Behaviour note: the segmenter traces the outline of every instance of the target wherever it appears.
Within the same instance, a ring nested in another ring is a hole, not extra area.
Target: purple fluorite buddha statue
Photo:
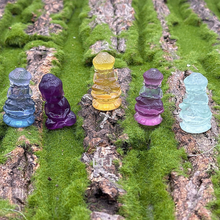
[[[49,73],[44,75],[39,85],[39,88],[43,98],[46,101],[45,106],[45,112],[48,117],[46,121],[46,126],[47,128],[52,130],[62,128],[65,126],[72,126],[76,121],[76,117],[74,113],[71,110],[69,103],[65,97],[63,96],[64,94],[63,89],[62,82],[59,78],[54,75]]]
[[[136,99],[137,103],[135,105],[135,110],[136,112],[134,116],[135,120],[139,123],[143,125],[152,126],[160,124],[163,118],[159,115],[164,112],[163,104],[161,100],[163,94],[160,85],[163,79],[163,77],[162,73],[158,70],[154,68],[151,68],[143,74],[144,80],[144,85],[141,89],[139,93],[139,95]]]

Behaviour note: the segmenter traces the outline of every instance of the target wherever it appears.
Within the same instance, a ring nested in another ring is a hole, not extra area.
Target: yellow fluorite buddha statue
[[[117,108],[121,105],[121,98],[119,98],[121,94],[121,91],[119,83],[117,81],[118,78],[116,73],[113,68],[115,62],[115,58],[106,52],[100,52],[93,60],[93,64],[95,68],[95,72],[93,80],[94,84],[92,87],[92,91],[91,94],[93,97],[93,107],[99,110],[104,111],[108,111],[113,110]]]

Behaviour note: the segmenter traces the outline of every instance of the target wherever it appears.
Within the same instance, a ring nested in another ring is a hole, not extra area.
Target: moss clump
[[[25,142],[23,141],[19,141],[19,137],[24,136],[28,139],[31,145],[36,145],[40,147],[41,147],[41,137],[39,133],[37,128],[35,126],[31,126],[24,129],[25,130],[19,131],[18,129],[10,127],[7,126],[8,128],[5,133],[4,137],[2,140],[1,144],[2,144],[1,148],[0,157],[0,163],[5,163],[7,159],[7,158],[5,155],[12,151],[15,147],[19,145],[25,147]],[[1,128],[3,129],[5,126],[4,122],[2,122]]]
[[[108,45],[109,51],[111,54],[115,56],[116,54],[116,50],[112,47],[111,42],[111,38],[114,37],[108,25],[106,24],[100,24],[96,26],[93,30],[89,27],[87,22],[83,22],[81,26],[80,27],[80,36],[82,36],[82,40],[83,46],[86,52],[84,54],[84,62],[87,63],[91,63],[92,57],[93,59],[96,54],[93,54],[91,49],[89,48],[98,41],[103,41],[104,44]]]
[[[24,30],[27,26],[27,25],[20,23],[16,23],[11,26],[11,28],[6,32],[5,39],[5,44],[11,46],[17,46],[22,47],[29,41],[30,37],[30,36],[25,33]]]
[[[69,21],[72,15],[75,8],[78,7],[82,7],[83,3],[84,5],[84,0],[82,1],[76,1],[64,0],[64,5],[63,9],[60,13],[56,14],[52,14],[51,17],[54,20],[61,20],[65,22],[66,24]]]
[[[210,202],[208,205],[209,209],[211,210],[213,215],[212,214],[212,219],[215,220],[219,219],[220,213],[220,187],[219,183],[220,179],[220,171],[217,169],[213,170],[210,174],[212,175],[212,182],[214,186],[214,190],[215,200]],[[220,145],[219,145],[215,148],[219,155],[220,149]],[[220,158],[218,155],[217,160],[218,164],[220,164]]]
[[[31,3],[33,4],[31,4],[23,10],[21,14],[22,22],[24,23],[33,22],[32,19],[34,14],[36,16],[35,19],[40,16],[43,10],[42,11],[43,5],[43,4],[41,0],[36,0]]]
[[[143,63],[143,59],[141,56],[140,51],[140,36],[142,32],[141,28],[144,28],[144,24],[140,29],[141,20],[140,22],[139,12],[140,8],[138,2],[139,1],[133,1],[132,4],[132,6],[135,10],[135,19],[131,27],[129,27],[128,31],[123,31],[119,36],[119,38],[125,38],[126,40],[126,48],[125,52],[122,56],[122,59],[126,61],[128,64],[132,64],[139,65]],[[142,48],[145,48],[145,43],[141,45]]]
[[[24,9],[29,5],[31,4],[32,0],[18,0],[16,3],[12,4],[9,3],[7,6],[7,8],[13,15],[17,15],[21,14]]]
[[[0,200],[0,217],[6,217],[10,219],[13,217],[13,219],[17,219],[18,215],[19,217],[22,216],[24,217],[24,215],[20,212],[15,209],[16,207],[15,205],[11,205],[9,202],[9,201],[1,199]]]
[[[138,43],[139,38],[137,24],[134,23],[129,29],[127,32],[123,32],[120,34],[120,38],[125,38],[126,40],[126,48],[125,52],[122,56],[122,59],[126,61],[129,64],[134,64],[139,65],[143,63],[143,60],[138,49],[139,41]]]
[[[20,15],[25,8],[33,1],[31,0],[18,0],[17,2],[13,4],[9,3],[5,7],[3,16],[0,21],[0,27],[1,35],[0,44],[3,45],[4,45],[5,35],[7,31],[7,30],[11,28],[10,25],[12,25],[14,23],[19,22],[21,21],[20,16]]]
[[[220,18],[220,2],[217,0],[204,0],[206,3],[209,9],[213,12],[214,12],[214,13],[218,18],[219,20]]]
[[[217,48],[216,50],[212,50],[211,52],[206,54],[205,58],[203,60],[203,66],[205,70],[208,74],[212,75],[218,78],[220,78],[220,52]]]

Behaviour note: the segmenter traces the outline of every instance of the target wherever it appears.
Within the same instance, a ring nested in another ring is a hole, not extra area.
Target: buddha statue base
[[[19,128],[27,127],[33,124],[35,120],[35,117],[32,115],[27,118],[21,119],[13,118],[5,114],[3,117],[3,121],[6,122],[4,123],[12,127]]]
[[[46,124],[45,122],[47,128],[51,130],[59,129],[64,127],[67,126],[71,126],[76,123],[76,116],[71,110],[70,112],[65,119],[56,120],[48,118],[47,117]]]
[[[95,109],[102,111],[109,111],[114,110],[120,107],[122,100],[121,102],[121,98],[117,98],[119,99],[115,99],[112,101],[103,101],[99,99],[93,99],[93,100],[92,104]]]
[[[205,122],[198,124],[200,123],[192,124],[194,123],[181,122],[180,125],[181,129],[186,132],[189,133],[196,134],[203,133],[207,131],[211,128],[210,119]]]
[[[163,119],[162,119],[161,115],[151,116],[144,116],[140,114],[137,111],[134,116],[134,119],[140,124],[148,126],[153,126],[157,125],[161,123]]]

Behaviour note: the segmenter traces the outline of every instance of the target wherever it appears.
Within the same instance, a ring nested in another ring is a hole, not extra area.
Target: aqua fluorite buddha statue
[[[208,105],[208,97],[206,93],[206,87],[208,83],[208,80],[200,73],[196,73],[194,72],[189,76],[185,78],[184,82],[186,89],[186,95],[182,103],[178,106],[182,109],[179,116],[183,120],[180,124],[181,129],[189,133],[201,133],[205,132],[211,128],[211,120],[212,114]]]
[[[162,118],[160,114],[164,111],[163,104],[161,100],[163,94],[161,89],[160,86],[163,79],[163,77],[162,73],[158,70],[154,68],[151,68],[143,74],[144,80],[144,85],[141,89],[139,93],[139,95],[136,99],[137,103],[135,105],[135,110],[136,112],[134,116],[135,120],[142,125],[153,126],[160,124],[162,122]]]
[[[115,62],[115,58],[106,52],[101,52],[93,59],[93,63],[95,70],[95,72],[93,80],[94,84],[92,87],[92,91],[91,94],[93,97],[93,102],[92,104],[94,108],[103,111],[108,111],[113,110],[117,108],[121,105],[121,97],[120,99],[121,91],[120,86],[118,82],[117,81],[117,75],[113,68]]]
[[[46,102],[44,108],[45,108],[45,112],[48,117],[45,124],[48,129],[52,130],[62,128],[65,126],[72,126],[76,121],[76,116],[71,110],[71,109],[70,105],[68,101],[64,96],[64,94],[62,82],[59,78],[52,74],[48,73],[43,76],[39,85],[39,89],[41,93],[43,98]]]
[[[7,96],[8,98],[5,103],[3,109],[5,113],[3,117],[3,121],[8,125],[12,127],[15,127],[20,128],[29,126],[33,124],[35,120],[34,114],[35,110],[35,104],[33,100],[31,98],[32,92],[29,86],[29,83],[31,79],[31,75],[26,69],[22,68],[16,68],[16,69],[11,72],[10,71],[9,77],[10,83],[10,87],[8,90]]]

